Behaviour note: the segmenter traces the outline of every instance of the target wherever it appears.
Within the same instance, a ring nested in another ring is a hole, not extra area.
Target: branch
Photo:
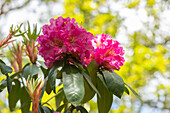
[[[6,2],[3,3],[1,7],[1,11],[0,16],[4,14],[6,14],[13,10],[21,9],[22,8],[29,4],[31,0],[27,0],[25,3],[20,6],[15,7],[13,8],[9,8],[7,11],[3,11],[3,7],[5,6]]]

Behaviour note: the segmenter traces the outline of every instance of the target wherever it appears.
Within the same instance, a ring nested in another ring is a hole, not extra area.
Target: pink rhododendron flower
[[[101,66],[103,68],[114,69],[119,70],[121,65],[122,67],[124,62],[125,62],[124,57],[123,58],[124,52],[123,47],[118,46],[121,44],[118,41],[114,40],[112,40],[112,37],[106,34],[98,34],[100,35],[96,35],[94,39],[92,40],[92,44],[93,44],[95,51],[94,49],[94,53],[92,53],[90,59],[87,59],[86,61],[87,65],[91,60],[95,59],[99,66]]]
[[[89,31],[88,33],[84,28],[78,26],[74,19],[59,17],[56,19],[50,19],[50,25],[44,25],[42,29],[43,29],[43,35],[40,35],[38,39],[37,40],[40,46],[39,48],[38,46],[39,54],[44,58],[46,66],[48,67],[52,66],[54,61],[60,59],[58,58],[62,58],[62,54],[70,54],[77,58],[79,60],[81,60],[81,63],[84,64],[84,58],[89,58],[91,51],[93,51],[94,48],[93,48],[91,40],[93,39],[93,33],[92,35]]]

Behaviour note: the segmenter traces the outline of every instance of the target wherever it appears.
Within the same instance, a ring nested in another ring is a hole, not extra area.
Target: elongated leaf
[[[95,92],[91,87],[85,78],[84,82],[84,86],[85,94],[83,99],[81,103],[82,104],[83,104],[87,102],[93,98],[95,94]],[[89,92],[90,92],[90,93],[89,94]]]
[[[124,91],[124,82],[122,78],[117,74],[115,72],[103,71],[104,78],[106,83],[107,87],[109,90],[110,91],[115,95],[120,98],[121,98],[122,95]]]
[[[9,77],[7,73],[7,87],[8,93],[10,93],[12,89],[12,81],[10,77]]]
[[[27,87],[22,87],[21,90],[20,100],[21,104],[21,109],[22,113],[28,113],[30,109],[31,101],[31,99],[28,93],[25,88]]]
[[[16,79],[14,81],[15,85],[12,85],[12,89],[8,96],[9,105],[10,111],[14,111],[15,109],[16,104],[18,101],[20,97],[20,93],[21,95],[20,91],[21,87],[20,89],[20,81]]]
[[[56,96],[55,97],[55,102],[57,109],[59,107],[61,103],[64,99],[64,90],[62,89],[58,91]]]
[[[47,80],[48,82],[48,77],[46,77],[45,80],[44,86],[43,86],[40,97],[39,98],[40,103],[43,96],[44,92],[46,88]]]
[[[82,113],[88,113],[88,111],[82,106],[78,106],[77,105],[76,110],[81,112]]]
[[[126,86],[132,91],[134,95],[142,101],[140,97],[129,85],[125,83]]]
[[[41,107],[43,111],[42,113],[53,113],[53,112],[49,107],[45,106],[41,106]]]
[[[48,79],[50,87],[53,91],[55,93],[56,93],[56,89],[55,91],[56,87],[56,78],[58,66],[54,65],[50,70],[48,74]]]
[[[61,112],[64,108],[64,107],[68,105],[66,104],[65,104],[61,105],[61,106],[57,108],[57,112]]]
[[[95,92],[99,94],[96,88],[96,80],[97,76],[98,66],[97,62],[94,60],[92,60],[88,65],[86,69],[87,69],[87,73],[90,75],[88,76],[85,72],[81,71],[85,74],[82,75],[87,75],[83,77],[85,77],[84,85],[85,89],[85,94],[83,99],[81,103],[83,103],[81,104],[85,103],[94,97],[95,93]]]
[[[87,69],[93,84],[96,86],[96,80],[97,76],[98,66],[97,62],[94,60],[93,60],[88,64]]]
[[[129,89],[128,91],[127,87],[124,87],[124,91],[129,95]]]
[[[8,93],[11,90],[10,86],[12,86],[12,79],[18,75],[18,74],[20,74],[22,71],[17,72],[9,76],[9,79],[7,74],[7,79],[5,79],[0,82],[0,92],[3,91],[4,88],[7,87],[7,84],[8,84],[8,88],[7,88],[8,89]],[[9,82],[7,83],[7,82]],[[9,88],[9,89],[8,88]]]
[[[88,83],[91,87],[99,96],[100,98],[100,94],[97,89],[93,84],[91,81],[91,80],[88,75],[87,76],[85,72],[84,72],[82,73],[84,77],[87,81]]]
[[[113,95],[105,86],[100,78],[97,78],[97,88],[101,96],[100,98],[97,94],[97,98],[98,112],[101,113],[108,113],[111,107],[113,100]]]
[[[24,68],[23,74],[26,80],[27,80],[27,79],[29,75],[32,76],[38,74],[39,70],[39,69],[36,64],[31,64],[33,65],[29,65]]]
[[[83,76],[80,72],[78,68],[73,65],[69,65],[68,63],[68,65],[64,67],[63,72],[63,80],[64,90],[67,100],[73,104],[73,105],[77,105],[80,104],[80,103],[82,100],[84,96],[84,83]]]
[[[12,68],[1,62],[0,63],[0,67],[2,74],[7,75],[8,73],[12,73]]]
[[[47,80],[46,87],[46,89],[45,90],[48,95],[52,92],[52,88],[50,86],[49,80]]]

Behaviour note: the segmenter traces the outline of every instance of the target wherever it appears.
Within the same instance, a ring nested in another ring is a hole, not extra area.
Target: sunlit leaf
[[[63,85],[65,86],[63,86],[65,94],[66,97],[68,101],[72,103],[73,105],[77,105],[80,104],[80,103],[82,100],[84,96],[84,83],[83,76],[79,70],[79,69],[74,66],[75,65],[69,65],[69,64],[65,66],[63,70]]]

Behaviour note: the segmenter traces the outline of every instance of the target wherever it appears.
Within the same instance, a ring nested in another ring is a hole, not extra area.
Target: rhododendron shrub
[[[125,52],[123,48],[118,41],[115,40],[110,36],[106,34],[99,34],[94,37],[92,33],[88,32],[83,28],[77,24],[75,19],[59,17],[56,19],[50,19],[50,23],[42,27],[42,34],[37,33],[37,28],[35,25],[32,33],[31,31],[29,23],[26,31],[22,32],[19,27],[15,30],[11,29],[9,36],[0,43],[3,47],[10,43],[10,39],[14,36],[19,36],[23,37],[23,41],[20,45],[18,44],[16,48],[14,43],[13,45],[13,49],[10,49],[11,54],[12,52],[13,60],[10,56],[11,65],[14,70],[14,74],[9,76],[8,74],[13,72],[12,68],[8,66],[0,59],[0,67],[2,74],[6,75],[6,79],[2,80],[0,86],[0,91],[2,91],[7,87],[9,95],[8,97],[9,101],[9,107],[12,112],[16,109],[16,103],[20,100],[21,107],[20,107],[23,113],[27,113],[30,112],[31,101],[32,103],[32,113],[51,113],[68,112],[79,111],[82,113],[89,113],[83,105],[89,102],[97,93],[97,104],[99,113],[108,113],[111,107],[113,100],[113,95],[121,98],[124,92],[129,93],[129,89],[137,96],[139,97],[137,93],[129,86],[127,85],[119,75],[114,72],[119,70],[125,61],[123,56]],[[50,94],[52,91],[56,94],[45,102],[41,101],[44,93]],[[25,56],[29,57],[30,62],[23,66],[22,58]],[[55,98],[56,107],[54,108],[48,103],[54,96]],[[37,56],[38,54],[44,58],[44,61],[39,61]],[[60,81],[59,85],[56,85],[56,78]],[[26,52],[23,55],[23,49]],[[44,80],[39,80],[40,78],[44,78]],[[49,106],[44,106],[46,104]],[[14,61],[17,59],[17,62]],[[27,84],[24,83],[27,81]]]

